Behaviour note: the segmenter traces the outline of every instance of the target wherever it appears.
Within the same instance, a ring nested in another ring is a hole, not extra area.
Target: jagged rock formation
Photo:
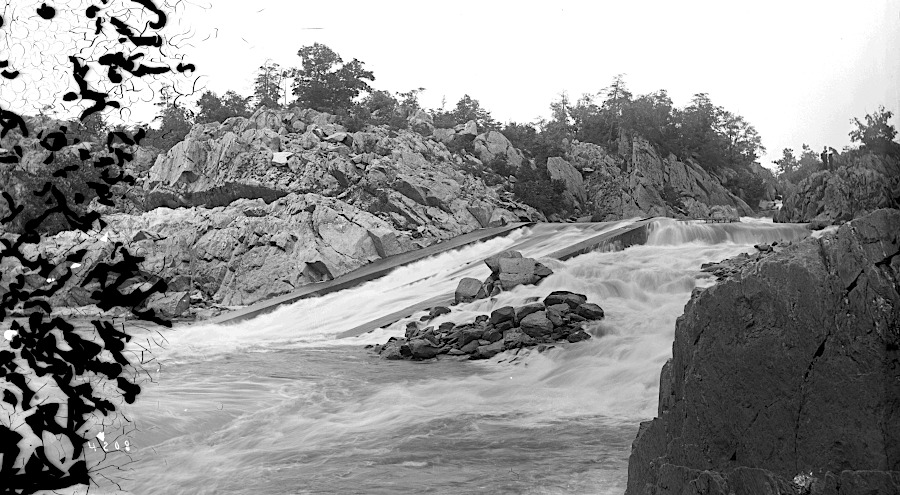
[[[415,243],[408,234],[398,233],[384,220],[338,200],[310,193],[305,195],[291,194],[266,205],[261,199],[236,201],[227,207],[205,208],[160,208],[139,215],[113,214],[104,217],[110,225],[99,235],[90,235],[80,232],[64,232],[48,238],[32,249],[43,251],[50,259],[61,260],[73,250],[86,249],[89,254],[76,271],[76,278],[51,302],[56,306],[81,306],[91,304],[90,293],[99,286],[95,282],[82,288],[78,286],[93,265],[105,260],[115,242],[122,242],[132,253],[146,258],[140,265],[148,280],[163,279],[168,280],[170,292],[180,294],[172,307],[186,309],[179,305],[184,297],[193,298],[196,304],[245,305],[287,292],[302,285],[336,277],[377,259],[414,249]],[[46,280],[7,260],[1,268],[11,276],[3,278],[7,284],[21,272],[30,284],[44,285]]]
[[[350,133],[335,121],[335,116],[308,110],[270,110],[262,108],[249,118],[230,118],[226,122],[195,126],[184,140],[158,159],[150,171],[147,183],[150,201],[172,207],[203,205],[210,207],[226,205],[238,198],[262,198],[267,202],[290,193],[314,193],[334,197],[382,218],[398,231],[414,231],[427,238],[445,239],[477,229],[510,221],[544,220],[544,216],[532,208],[503,197],[493,188],[464,171],[464,165],[480,161],[473,155],[452,153],[440,139],[407,130],[393,131],[384,126],[369,126],[365,131]],[[480,142],[482,156],[504,153],[515,161],[517,151],[492,133],[476,137],[466,134],[471,126],[453,133]],[[411,116],[411,124],[427,133],[431,132],[426,118],[418,114]]]
[[[482,161],[467,150],[478,136],[483,151],[514,161],[522,156],[498,133],[478,135],[474,121],[453,130],[453,139],[466,141],[470,145],[456,153],[430,135],[433,129],[429,116],[421,111],[409,117],[411,130],[394,131],[383,126],[349,134],[332,115],[299,109],[273,111],[262,107],[249,118],[230,118],[226,122],[193,126],[186,139],[158,158],[150,151],[137,147],[129,172],[138,177],[138,187],[120,191],[126,197],[114,207],[92,204],[111,223],[104,236],[119,241],[147,258],[142,264],[147,280],[170,279],[171,300],[150,302],[168,313],[182,313],[186,301],[232,306],[248,304],[283,293],[305,284],[335,277],[376,259],[421,247],[484,227],[524,220],[545,221],[545,216],[469,173],[470,166]],[[61,258],[66,249],[87,248],[92,264],[110,254],[97,235],[68,232],[46,239],[39,248]],[[53,303],[57,307],[90,304],[91,286],[62,291]],[[28,173],[22,169],[43,159],[37,143],[21,139],[28,151],[15,173]],[[9,272],[24,273],[22,267],[7,266]],[[59,153],[78,154],[75,145]],[[42,284],[40,277],[30,277],[31,283]],[[4,168],[4,177],[14,171]]]
[[[547,161],[547,169],[551,180],[556,180],[562,182],[565,186],[563,196],[569,207],[581,211],[584,209],[587,203],[587,195],[581,173],[567,161],[559,157],[550,157]]]
[[[697,218],[710,216],[710,207],[718,205],[733,208],[738,215],[751,215],[753,211],[745,202],[728,191],[717,178],[712,176],[691,159],[680,161],[672,154],[662,157],[648,141],[638,136],[630,139],[622,135],[619,140],[619,152],[613,156],[605,148],[589,143],[574,142],[568,154],[568,161],[585,176],[584,184],[594,217],[600,220],[609,220],[639,216],[685,216]]]
[[[870,154],[864,156],[851,167],[841,167],[834,171],[823,170],[814,173],[801,181],[785,198],[782,207],[774,216],[775,222],[814,222],[820,225],[842,223],[880,208],[900,206],[900,162]]]
[[[522,153],[512,145],[512,143],[501,133],[497,131],[489,131],[485,133],[477,136],[473,142],[475,151],[482,162],[489,163],[499,157],[513,169],[511,170],[516,170],[524,163],[524,157]]]
[[[630,458],[627,494],[772,494],[795,493],[842,495],[900,493],[900,210],[880,210],[842,226],[836,233],[777,249],[756,262],[745,258],[738,273],[712,287],[695,293],[677,322],[673,357],[662,369],[658,418],[641,424]]]

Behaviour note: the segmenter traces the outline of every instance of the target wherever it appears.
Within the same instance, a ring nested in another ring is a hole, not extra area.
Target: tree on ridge
[[[350,109],[355,99],[363,92],[372,92],[369,82],[375,81],[374,73],[364,69],[364,63],[356,59],[345,63],[337,53],[323,44],[316,43],[302,48],[297,52],[302,60],[302,67],[294,71],[295,79],[293,91],[299,106],[336,114]]]

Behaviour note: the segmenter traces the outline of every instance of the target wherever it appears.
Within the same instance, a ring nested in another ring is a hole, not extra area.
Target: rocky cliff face
[[[804,179],[784,198],[783,207],[773,216],[776,222],[815,222],[822,225],[845,222],[880,208],[900,206],[900,162],[869,154],[862,157],[859,162],[850,167],[841,167],[834,171],[819,171]]]
[[[736,275],[694,295],[677,323],[673,357],[662,369],[658,417],[641,425],[630,458],[627,494],[780,494],[784,493],[849,494],[900,493],[900,210],[880,210],[842,226],[835,234],[807,240],[774,253],[757,262],[745,264]]]
[[[184,141],[159,158],[150,170],[147,182],[149,207],[159,204],[172,207],[202,205],[210,207],[227,205],[237,198],[259,198],[269,201],[290,193],[313,193],[333,197],[378,216],[400,231],[416,232],[427,238],[448,238],[480,228],[509,221],[544,220],[543,215],[532,208],[514,201],[465,171],[466,165],[483,163],[480,158],[468,153],[452,153],[437,135],[424,136],[418,132],[370,126],[363,132],[349,133],[335,121],[335,116],[308,110],[261,110],[248,119],[231,117],[226,122],[195,126]],[[486,159],[500,154],[511,155],[511,162],[521,158],[505,139],[497,139],[493,132],[478,136],[465,134],[462,129],[459,138],[474,141],[475,149]]]
[[[206,208],[159,208],[141,215],[113,214],[104,217],[109,225],[102,233],[90,235],[80,232],[64,232],[48,238],[34,249],[63,264],[64,255],[85,248],[88,254],[75,271],[76,277],[52,302],[58,306],[81,306],[91,304],[90,293],[100,286],[95,282],[79,288],[83,278],[95,264],[105,261],[115,243],[121,242],[134,254],[145,257],[140,266],[146,278],[133,281],[138,284],[158,277],[166,280],[177,301],[193,298],[195,304],[245,305],[290,291],[305,284],[331,279],[377,259],[414,249],[415,244],[409,235],[398,234],[387,222],[338,200],[310,193],[305,195],[291,194],[266,205],[261,199],[252,200],[241,199],[226,207]],[[29,271],[7,259],[2,269],[13,278],[21,272],[35,288],[46,283],[43,277],[32,277]]]
[[[697,218],[710,216],[712,206],[730,207],[738,215],[752,215],[752,209],[742,200],[725,189],[720,182],[691,160],[681,162],[673,154],[663,158],[651,144],[641,137],[627,138],[623,136],[619,141],[619,153],[614,155],[602,147],[589,143],[574,143],[568,155],[569,161],[586,176],[584,186],[595,218],[606,220],[639,216],[685,216]]]

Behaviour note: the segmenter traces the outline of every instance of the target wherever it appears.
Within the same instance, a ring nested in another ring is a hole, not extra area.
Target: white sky
[[[825,144],[839,149],[849,143],[850,119],[871,112],[881,104],[898,114],[900,109],[900,1],[876,0],[852,2],[778,1],[733,2],[711,1],[597,1],[509,2],[458,0],[450,2],[343,0],[339,2],[293,0],[184,0],[170,17],[170,28],[176,33],[192,30],[181,50],[197,66],[202,85],[222,95],[228,88],[249,96],[255,71],[268,58],[284,67],[299,66],[298,48],[317,42],[328,45],[347,61],[357,57],[375,74],[374,88],[395,92],[426,87],[419,100],[428,108],[439,107],[444,96],[449,108],[466,92],[476,99],[499,121],[529,122],[549,115],[549,104],[564,90],[573,98],[604,88],[620,72],[635,95],[666,88],[677,106],[684,106],[694,93],[707,92],[713,102],[745,117],[758,130],[768,151],[763,164],[779,157],[784,146],[798,150],[806,142],[818,151]],[[150,120],[136,110],[135,120]]]
[[[900,2],[885,0],[850,2],[778,1],[732,2],[710,1],[605,1],[501,2],[456,0],[452,2],[392,1],[293,2],[286,0],[212,0],[213,6],[192,24],[198,31],[218,27],[217,38],[198,45],[193,57],[200,72],[210,75],[206,86],[220,93],[230,88],[249,95],[253,71],[268,58],[284,66],[299,66],[298,48],[316,42],[325,43],[347,60],[358,58],[375,74],[374,88],[396,91],[425,87],[421,100],[426,107],[439,107],[444,96],[450,108],[465,92],[477,99],[497,120],[525,122],[549,116],[549,105],[564,89],[573,98],[605,88],[616,73],[626,73],[626,82],[635,95],[666,88],[677,106],[685,105],[694,93],[707,92],[715,103],[742,115],[757,128],[768,151],[763,164],[779,157],[784,146],[798,150],[806,142],[818,151],[825,144],[839,149],[849,144],[850,118],[862,117],[882,104],[897,114],[900,109]]]

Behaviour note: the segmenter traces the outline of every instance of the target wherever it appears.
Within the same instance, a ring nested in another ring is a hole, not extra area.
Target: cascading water
[[[342,331],[437,294],[452,292],[461,276],[485,277],[489,272],[480,260],[503,249],[519,249],[527,256],[539,257],[599,233],[596,227],[544,225],[426,259],[361,286],[314,299],[303,300],[257,319],[230,326],[199,325],[163,332],[168,342],[157,354],[163,364],[136,404],[125,411],[139,430],[130,434],[134,460],[119,483],[126,492],[138,494],[217,493],[622,493],[625,487],[627,459],[639,422],[655,416],[659,370],[671,353],[675,322],[694,289],[714,282],[699,270],[701,264],[753,251],[753,243],[795,240],[809,233],[801,226],[753,222],[713,225],[660,220],[653,222],[647,244],[616,252],[593,252],[565,261],[541,259],[554,273],[538,286],[521,286],[492,298],[458,306],[430,324],[467,321],[501,306],[523,304],[557,289],[578,292],[604,307],[606,319],[588,329],[595,338],[543,352],[504,353],[488,361],[386,362],[362,347],[402,335],[406,320],[354,338],[333,338]]]

